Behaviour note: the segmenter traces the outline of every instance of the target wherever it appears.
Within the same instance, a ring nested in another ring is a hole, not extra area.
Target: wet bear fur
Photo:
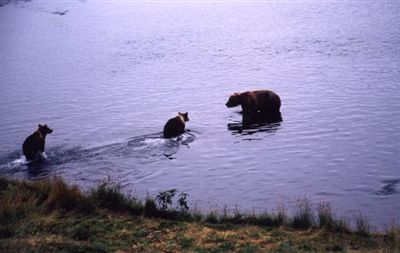
[[[177,116],[168,120],[164,127],[163,132],[164,139],[165,138],[169,138],[176,137],[184,133],[185,129],[185,122],[189,121],[188,113],[183,113],[179,112]]]
[[[44,152],[46,135],[51,133],[54,131],[51,129],[46,125],[40,125],[39,123],[37,130],[32,134],[26,138],[22,146],[24,156],[25,156],[27,160],[33,160],[39,152]]]
[[[260,122],[271,123],[283,121],[280,110],[281,102],[280,98],[277,94],[272,91],[268,90],[257,90],[255,91],[248,91],[241,93],[235,93],[230,96],[226,105],[228,107],[234,107],[240,105],[242,106],[243,123],[262,123]]]

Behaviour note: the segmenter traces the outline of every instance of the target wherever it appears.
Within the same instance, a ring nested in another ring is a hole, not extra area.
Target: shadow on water
[[[60,146],[50,148],[40,157],[33,161],[27,161],[20,151],[14,151],[0,156],[0,176],[11,176],[20,178],[37,179],[45,178],[64,169],[78,167],[80,168],[100,166],[102,163],[109,162],[118,166],[119,163],[144,164],[154,162],[163,159],[176,159],[175,155],[181,146],[189,147],[189,144],[194,141],[196,137],[194,133],[188,130],[179,137],[168,139],[164,139],[161,133],[152,134],[133,137],[125,141],[118,143],[89,148],[84,148],[79,146],[68,148]]]

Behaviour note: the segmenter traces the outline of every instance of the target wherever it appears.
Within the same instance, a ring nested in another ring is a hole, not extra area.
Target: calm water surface
[[[123,185],[125,190],[143,196],[174,188],[188,193],[192,204],[207,209],[238,206],[243,210],[271,210],[279,200],[290,206],[300,197],[306,196],[315,203],[322,200],[331,202],[339,214],[350,217],[359,209],[376,225],[387,224],[393,219],[400,221],[400,28],[400,3],[396,1],[270,2],[215,3],[177,2],[152,2],[148,3],[96,1],[32,2],[3,3],[0,12],[1,43],[0,52],[0,175],[34,179],[60,174],[69,182],[89,187],[109,176]],[[228,109],[223,105],[232,92],[269,88],[281,95],[283,123],[242,131],[240,109]],[[39,164],[25,164],[22,156],[21,145],[25,138],[34,131],[38,123],[46,123],[56,131],[47,138],[46,160]],[[167,140],[160,138],[163,125],[179,111],[189,111],[188,131],[179,139]]]

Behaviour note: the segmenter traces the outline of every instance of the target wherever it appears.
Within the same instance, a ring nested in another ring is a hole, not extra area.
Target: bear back
[[[25,156],[27,160],[33,160],[39,152],[44,152],[45,144],[45,139],[46,135],[51,133],[54,131],[51,129],[46,125],[40,125],[39,123],[37,130],[25,139],[25,140],[22,146],[24,156]]]
[[[184,133],[185,129],[185,122],[189,121],[188,113],[181,113],[179,112],[177,116],[168,120],[166,124],[164,125],[163,134],[164,138],[171,138],[176,137]]]

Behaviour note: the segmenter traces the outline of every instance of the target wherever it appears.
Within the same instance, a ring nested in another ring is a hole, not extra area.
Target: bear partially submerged
[[[51,133],[54,131],[46,125],[40,125],[39,123],[37,130],[32,134],[26,138],[22,146],[24,156],[25,156],[27,160],[33,160],[39,152],[44,152],[46,135]]]
[[[164,139],[165,138],[169,138],[176,137],[184,133],[185,129],[185,122],[189,121],[188,113],[183,113],[179,112],[177,116],[168,120],[164,127],[163,132]]]
[[[266,123],[271,123],[283,121],[280,110],[281,102],[280,98],[277,94],[272,91],[268,90],[257,90],[255,91],[248,91],[241,93],[235,93],[229,97],[228,101],[226,104],[227,107],[233,107],[241,105],[242,109],[243,121],[244,124],[257,123],[265,122]]]

